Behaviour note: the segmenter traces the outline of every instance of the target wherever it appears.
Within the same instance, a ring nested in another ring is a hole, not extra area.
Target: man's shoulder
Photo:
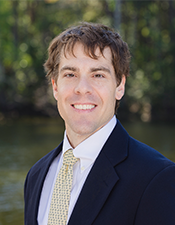
[[[132,170],[132,168],[137,170],[142,169],[144,170],[147,167],[152,167],[153,171],[155,167],[160,169],[170,165],[175,165],[175,163],[172,162],[164,156],[158,151],[151,147],[131,137],[119,121],[118,121],[116,126],[105,145],[105,148],[102,150],[109,159],[113,165],[118,165],[118,162],[120,162],[122,167],[122,165],[128,165]],[[124,162],[124,164],[122,163],[121,162]]]
[[[113,152],[113,157],[112,161],[117,161],[117,159],[115,160],[114,158],[119,157],[119,153],[125,155],[125,157],[123,157],[123,163],[121,163],[119,167],[123,168],[124,170],[128,168],[129,168],[131,172],[136,173],[145,173],[146,170],[148,174],[155,174],[160,171],[170,166],[175,167],[175,163],[170,160],[163,155],[157,150],[137,140],[130,136],[124,128],[118,120],[118,122],[116,128],[114,129],[113,136],[111,136],[111,142],[112,142],[115,149]],[[108,151],[106,152],[109,152],[109,148]]]
[[[150,160],[164,160],[170,162],[172,162],[168,159],[162,154],[157,150],[150,146],[149,146],[146,144],[137,140],[130,136],[129,139],[129,149],[135,157],[137,157],[141,159]]]
[[[175,168],[175,163],[170,160],[167,158],[157,150],[131,137],[129,137],[128,154],[128,162],[130,165],[134,165],[135,169],[138,170],[138,173],[144,171],[145,174],[155,174],[160,172],[169,167]]]
[[[140,161],[143,163],[145,162],[146,163],[162,164],[163,163],[165,165],[174,164],[175,166],[175,163],[172,162],[159,152],[159,149],[157,149],[157,150],[150,146],[149,146],[146,144],[137,140],[129,135],[124,128],[123,128],[120,123],[120,131],[123,130],[122,133],[123,136],[125,136],[125,138],[123,141],[127,142],[126,144],[128,149],[127,150],[128,154],[128,158],[131,158],[131,160]],[[117,147],[117,142],[116,145]]]

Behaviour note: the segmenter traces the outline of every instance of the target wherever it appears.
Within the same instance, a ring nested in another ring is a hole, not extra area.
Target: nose
[[[91,83],[89,79],[85,77],[80,77],[77,81],[75,88],[75,93],[78,94],[88,94],[92,93],[92,87]]]

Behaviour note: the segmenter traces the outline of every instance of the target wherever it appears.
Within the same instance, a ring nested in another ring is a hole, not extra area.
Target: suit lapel
[[[112,133],[105,144],[101,152],[95,162],[88,176],[80,194],[70,219],[68,225],[72,225],[78,222],[79,225],[87,225],[92,224],[94,220],[100,211],[102,207],[109,195],[112,189],[119,179],[114,167],[115,166],[125,160],[127,156],[128,135],[122,127],[119,121],[118,121],[117,125],[114,129]]]
[[[92,222],[100,210],[109,194],[111,190],[118,180],[119,179],[117,175],[114,170],[114,169],[104,155],[105,154],[101,154],[100,159],[101,160],[97,160],[88,177],[84,185],[76,204],[69,222],[68,224],[71,225],[75,224],[75,220],[76,222],[77,220],[79,225],[87,225],[92,224]]]

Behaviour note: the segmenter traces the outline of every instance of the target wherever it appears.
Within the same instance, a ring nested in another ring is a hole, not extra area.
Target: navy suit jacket
[[[75,206],[69,221],[68,225],[175,225],[175,164],[150,147],[130,137],[122,126],[119,121],[102,149],[93,166],[86,180]],[[44,181],[50,166],[55,157],[61,152],[62,148],[62,143],[56,148],[40,160],[32,167],[27,176],[25,184],[25,225],[37,225],[37,216],[40,197]]]

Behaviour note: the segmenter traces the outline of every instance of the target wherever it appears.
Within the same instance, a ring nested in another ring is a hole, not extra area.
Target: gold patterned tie
[[[78,160],[78,159],[74,157],[72,148],[70,149],[64,153],[63,158],[63,164],[57,176],[52,196],[48,220],[48,225],[65,225],[67,221],[68,211],[70,198],[70,194],[72,185],[73,171],[73,166]]]

